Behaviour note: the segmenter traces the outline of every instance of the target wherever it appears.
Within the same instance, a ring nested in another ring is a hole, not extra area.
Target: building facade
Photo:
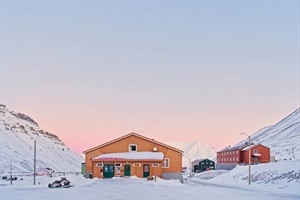
[[[212,170],[215,170],[215,162],[211,160],[207,159],[199,159],[192,162],[193,173],[194,172],[198,173],[200,172]]]
[[[237,164],[246,163],[244,164],[249,164],[249,144],[239,146],[230,148],[226,148],[218,152],[217,153],[217,162],[219,166],[223,165],[223,169],[225,169],[224,166],[230,167],[231,166],[235,167]],[[251,144],[250,147],[250,153],[251,163],[255,164],[262,163],[266,163],[270,162],[270,149],[267,147],[263,145],[259,144]],[[220,169],[220,167],[217,168]]]
[[[183,151],[152,139],[148,138],[136,133],[130,133],[114,140],[108,142],[82,152],[85,154],[85,161],[86,173],[92,175],[92,177],[105,178],[110,178],[116,176],[136,176],[142,178],[156,175],[156,176],[167,179],[181,179],[182,163],[182,157]]]

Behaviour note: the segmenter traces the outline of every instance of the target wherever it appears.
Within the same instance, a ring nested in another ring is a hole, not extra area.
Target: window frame
[[[96,167],[103,167],[104,163],[103,165],[103,162],[99,163],[96,163]]]
[[[170,158],[164,158],[162,164],[162,168],[170,168]],[[165,166],[164,161],[165,163],[165,159],[167,162],[167,166]]]
[[[158,163],[152,163],[152,167],[159,167],[161,165]]]
[[[258,149],[253,149],[253,153],[256,154],[258,154]]]
[[[137,152],[138,149],[137,144],[129,144],[128,147],[128,151],[131,152]],[[136,150],[134,151],[132,151],[131,147],[134,146],[135,146]]]

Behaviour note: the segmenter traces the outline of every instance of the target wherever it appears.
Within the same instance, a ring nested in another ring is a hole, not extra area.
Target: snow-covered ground
[[[271,156],[275,156],[275,160],[279,160],[300,159],[300,107],[285,118],[284,118],[274,125],[263,128],[251,135],[251,142],[264,145],[270,148]],[[248,139],[239,142],[234,146],[239,146],[246,143]]]
[[[99,179],[86,179],[81,176],[71,175],[67,175],[66,177],[74,186],[70,188],[47,188],[48,183],[52,182],[59,179],[59,177],[55,177],[51,178],[47,177],[37,177],[36,181],[38,185],[33,185],[33,177],[23,177],[23,180],[18,180],[13,182],[13,185],[9,185],[9,181],[0,180],[0,200],[27,200],[44,199],[42,200],[63,199],[81,200],[98,199],[169,199],[217,199],[260,199],[299,200],[300,196],[299,193],[288,193],[281,190],[268,190],[263,187],[259,188],[252,185],[233,185],[201,180],[196,178],[188,179],[183,184],[176,180],[167,180],[157,179],[157,181],[149,181],[135,177],[127,178]]]
[[[300,194],[300,160],[298,159],[296,160],[280,161],[272,163],[261,164],[255,165],[251,165],[251,182],[252,186],[258,188],[262,188],[270,190],[278,190],[282,191],[286,193],[295,194]],[[238,166],[232,170],[230,170],[226,173],[224,173],[209,180],[211,182],[219,184],[234,185],[244,185],[244,186],[248,184],[248,175],[249,169],[248,164],[244,166]]]
[[[12,162],[12,171],[14,174],[29,173],[33,174],[34,140],[36,140],[37,162],[37,168],[50,168],[58,172],[80,172],[81,168],[81,163],[84,162],[83,157],[68,148],[59,138],[59,137],[40,128],[36,122],[28,116],[24,114],[9,111],[5,105],[0,104],[0,176],[10,172],[10,159]]]

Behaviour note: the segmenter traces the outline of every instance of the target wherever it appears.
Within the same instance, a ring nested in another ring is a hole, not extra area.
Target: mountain
[[[270,148],[271,156],[275,156],[275,160],[279,160],[300,159],[300,108],[299,108],[293,112],[289,115],[274,125],[263,128],[258,131],[251,136],[251,142],[257,144],[259,143]],[[248,139],[242,141],[234,146],[238,146],[248,141]]]
[[[175,147],[180,149],[184,151],[182,164],[184,165],[182,166],[189,166],[189,159],[191,159],[191,161],[198,159],[202,159],[207,158],[214,160],[216,159],[216,152],[212,147],[205,143],[199,140],[200,141],[196,141],[189,143],[182,143],[170,142],[166,144],[168,144]]]
[[[58,136],[44,130],[39,127],[38,123],[34,121],[31,117],[21,113],[9,111],[5,105],[0,104],[0,145],[0,173],[8,173],[10,170],[10,159],[12,162],[12,171],[15,173],[22,173],[33,172],[34,144],[34,140],[36,140],[36,161],[37,168],[50,168],[57,172],[80,172],[81,168],[81,164],[83,161],[83,157],[74,152],[70,149],[60,140]]]

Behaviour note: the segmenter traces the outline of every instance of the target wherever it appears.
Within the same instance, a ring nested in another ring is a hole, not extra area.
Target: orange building
[[[103,178],[110,178],[116,176],[124,177],[129,176],[136,176],[141,178],[150,177],[155,175],[162,178],[169,179],[178,179],[182,180],[181,172],[182,170],[182,157],[183,151],[152,139],[148,138],[136,133],[131,133],[82,152],[85,154],[86,174],[90,174],[94,177]]]

